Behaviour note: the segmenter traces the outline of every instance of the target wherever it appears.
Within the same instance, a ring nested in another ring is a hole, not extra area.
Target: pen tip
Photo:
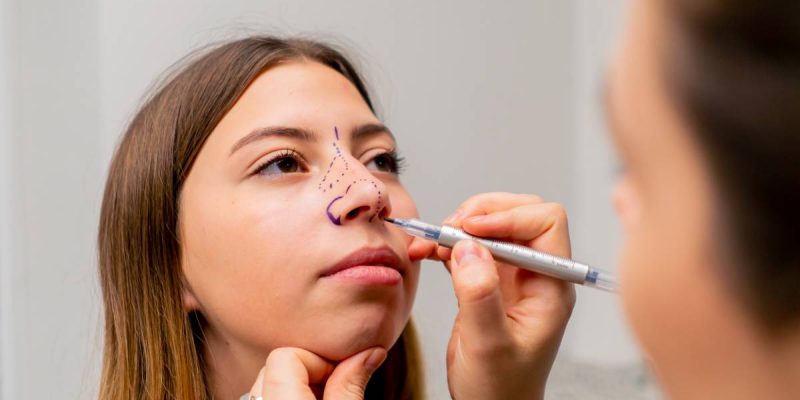
[[[392,218],[388,217],[385,217],[384,220],[391,223],[395,223],[396,220]]]

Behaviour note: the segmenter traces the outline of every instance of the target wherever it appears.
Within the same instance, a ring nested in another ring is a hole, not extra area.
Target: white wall
[[[11,112],[6,161],[11,175],[9,192],[13,263],[2,288],[11,299],[3,304],[5,346],[3,375],[4,399],[31,398],[44,391],[65,398],[87,397],[87,393],[95,384],[90,372],[96,345],[97,301],[94,244],[101,179],[98,116],[96,4],[90,0],[63,2],[35,0],[16,1],[8,0],[4,22],[13,21],[11,26],[4,25],[4,40],[8,45],[6,77],[9,83],[6,110]]]
[[[397,134],[410,167],[404,179],[426,219],[440,221],[467,195],[490,190],[532,192],[565,204],[570,212],[576,257],[612,267],[619,236],[607,205],[611,166],[594,99],[610,33],[607,24],[618,15],[620,0],[610,8],[589,0],[546,0],[519,2],[458,1],[454,0],[405,2],[356,0],[346,2],[273,0],[199,1],[189,0],[128,2],[87,0],[60,2],[49,0],[7,0],[0,43],[9,43],[5,75],[0,62],[0,76],[12,83],[6,95],[12,134],[3,134],[0,148],[10,174],[0,181],[0,212],[8,212],[14,241],[2,240],[14,256],[12,264],[3,256],[1,266],[10,266],[0,285],[0,342],[2,398],[24,398],[29,393],[43,393],[40,382],[44,375],[61,398],[90,398],[94,394],[99,357],[99,295],[96,285],[94,237],[104,174],[120,131],[151,83],[165,68],[196,46],[249,32],[299,33],[313,32],[344,39],[360,58],[387,122]],[[625,363],[636,359],[610,296],[580,290],[580,301],[563,347],[563,357],[606,363]],[[448,276],[438,264],[426,263],[414,314],[423,336],[431,399],[447,398],[443,353],[456,309]]]
[[[11,300],[10,291],[10,274],[12,262],[12,245],[10,231],[11,224],[10,183],[9,160],[10,154],[10,117],[8,95],[8,78],[9,56],[7,47],[9,35],[9,24],[10,20],[7,16],[7,1],[0,1],[0,398],[11,398],[7,382],[7,373],[11,367],[11,346],[9,310]]]
[[[616,175],[617,161],[609,142],[603,108],[603,88],[606,72],[613,53],[615,40],[623,23],[623,12],[628,2],[624,0],[610,0],[600,1],[583,0],[575,2],[573,31],[574,57],[571,67],[574,75],[573,98],[574,145],[571,156],[573,190],[570,202],[570,224],[573,247],[573,257],[616,272],[617,255],[621,242],[621,230],[611,203],[611,195]],[[639,356],[625,324],[617,297],[593,290],[581,287],[578,290],[579,299],[565,340],[567,353],[580,362],[622,365],[639,361]]]

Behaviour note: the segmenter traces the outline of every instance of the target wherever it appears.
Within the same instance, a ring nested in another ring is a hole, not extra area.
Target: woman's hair
[[[325,44],[302,38],[250,37],[218,45],[186,59],[158,85],[127,127],[111,164],[103,198],[98,236],[100,277],[105,309],[104,355],[100,388],[100,400],[135,399],[209,399],[213,397],[203,361],[202,317],[183,309],[180,235],[178,229],[180,191],[196,157],[211,132],[253,81],[270,67],[293,61],[313,61],[329,66],[351,81],[374,112],[366,87],[351,63],[340,52]],[[399,340],[390,350],[386,361],[375,373],[366,390],[366,398],[397,399],[419,399],[423,397],[419,352],[413,325],[409,322]]]
[[[777,333],[800,322],[800,0],[665,0],[669,3],[673,25],[666,72],[676,103],[692,128],[692,134],[706,156],[718,193],[719,235],[731,268],[721,272],[729,276],[735,293],[766,333]]]

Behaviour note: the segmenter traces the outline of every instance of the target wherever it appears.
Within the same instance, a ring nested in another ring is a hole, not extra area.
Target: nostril
[[[368,212],[370,208],[369,206],[362,206],[353,209],[346,214],[346,219],[351,220],[357,218],[360,214]]]
[[[389,208],[387,207],[382,207],[378,214],[378,219],[381,220],[389,216]]]

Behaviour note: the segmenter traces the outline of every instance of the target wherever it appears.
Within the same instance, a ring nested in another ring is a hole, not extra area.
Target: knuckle
[[[546,203],[547,209],[549,214],[554,218],[557,223],[566,225],[568,218],[566,210],[561,204],[557,203]]]

